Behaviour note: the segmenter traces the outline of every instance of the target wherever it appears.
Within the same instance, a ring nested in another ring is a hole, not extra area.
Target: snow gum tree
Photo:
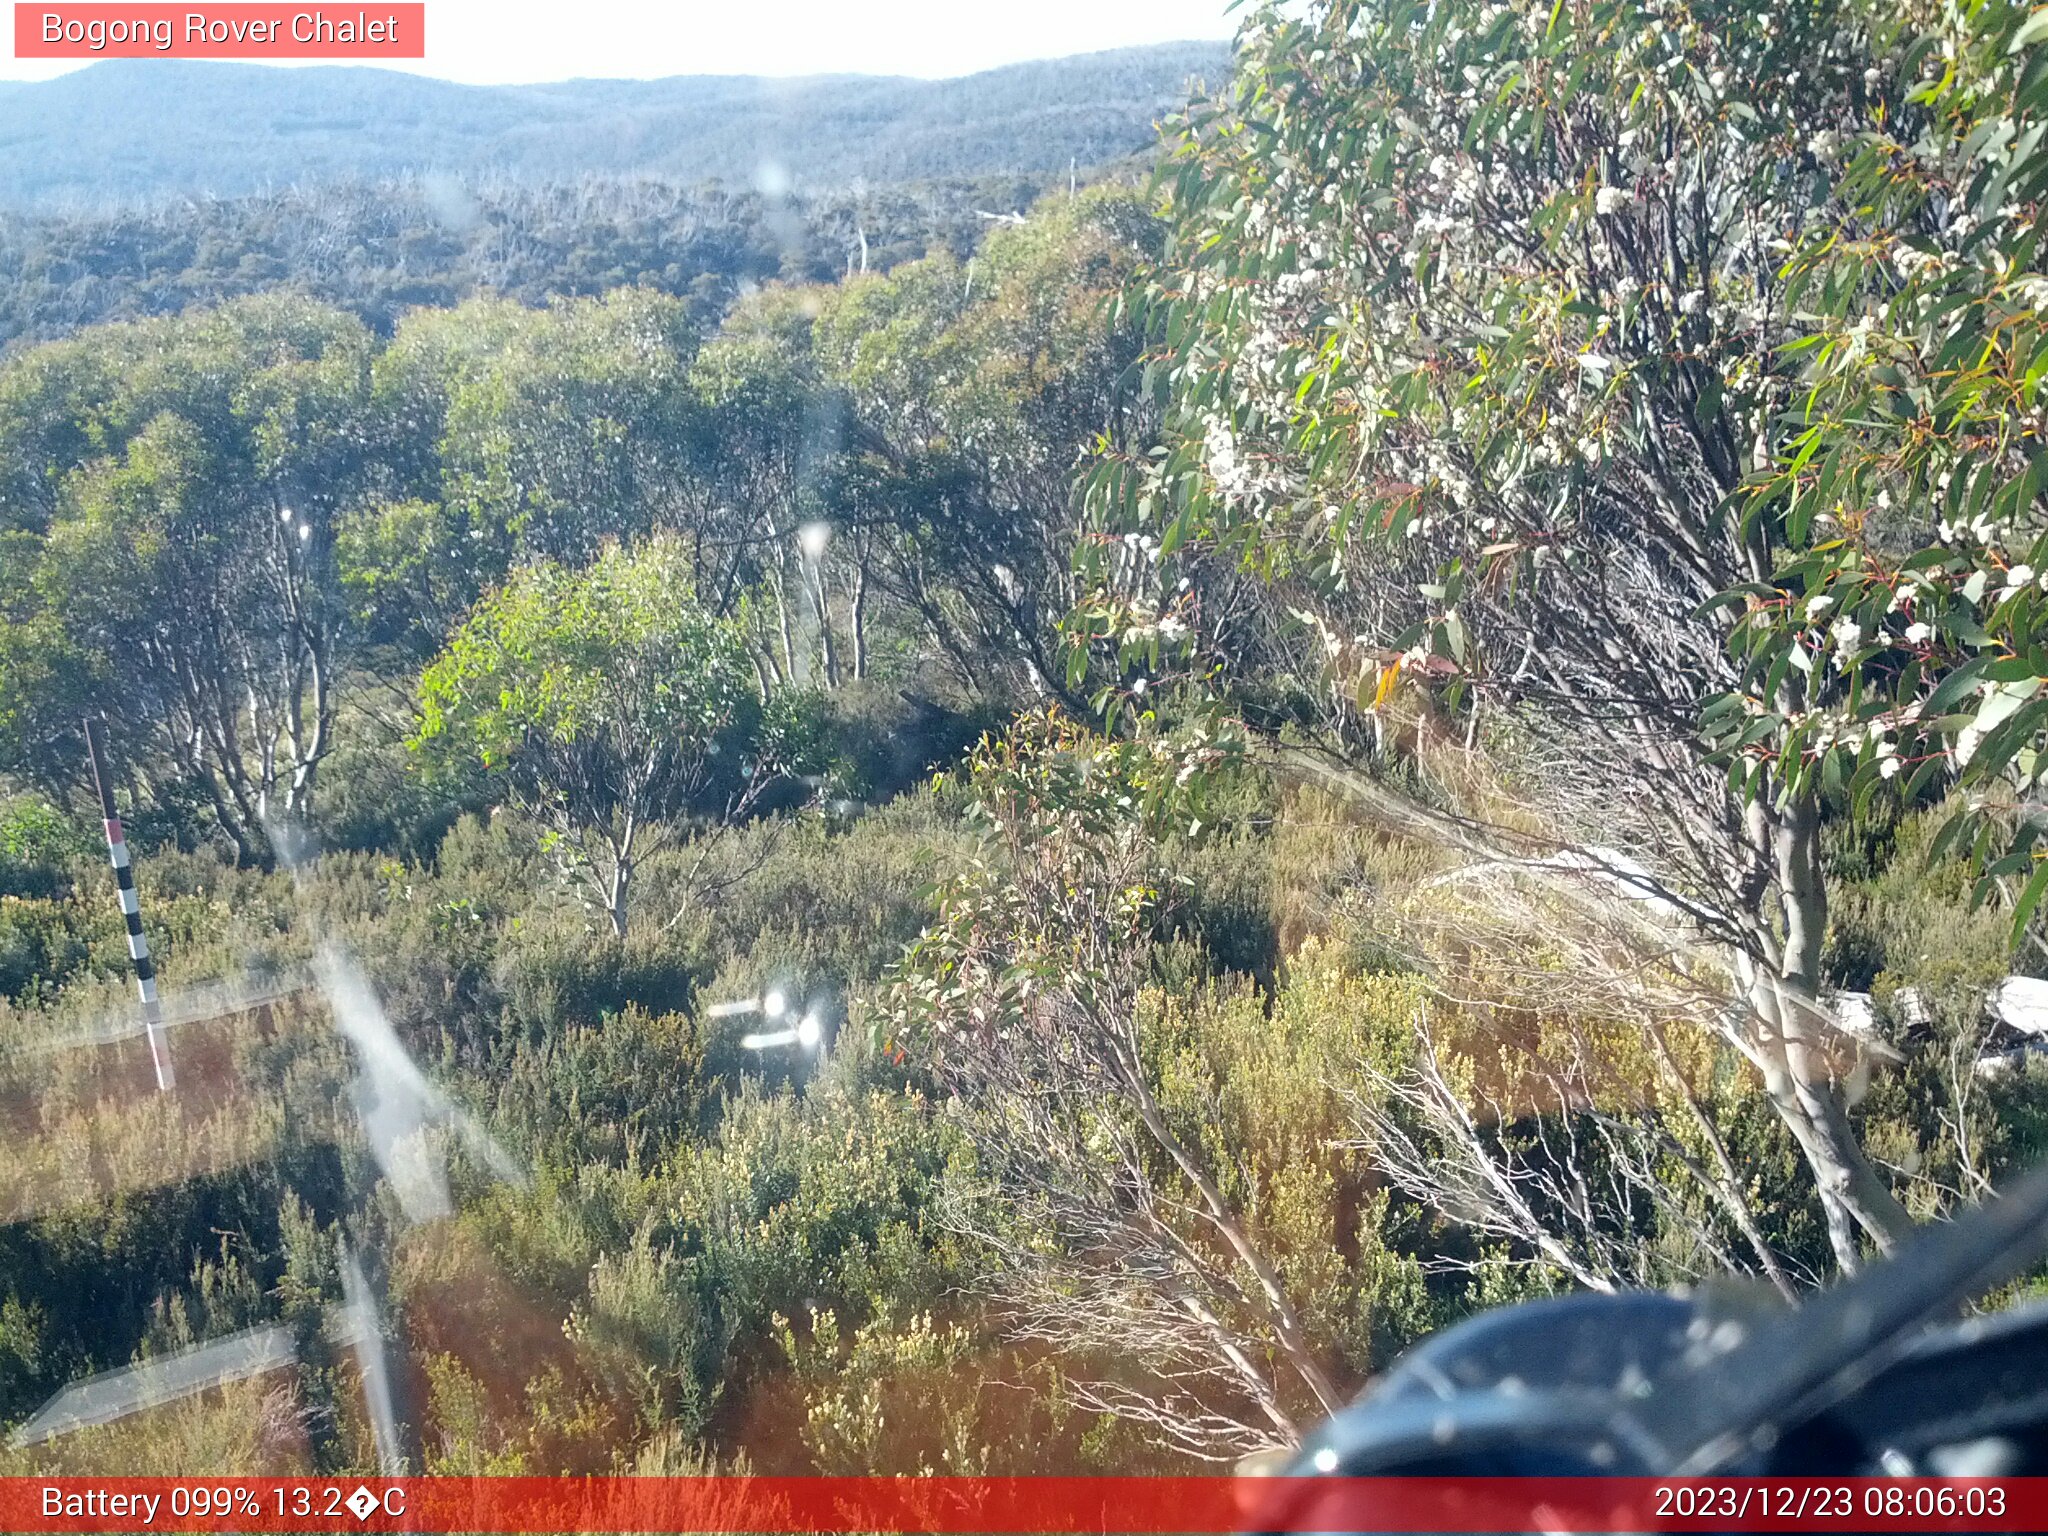
[[[762,703],[740,620],[715,617],[695,602],[683,550],[659,541],[633,550],[613,547],[580,572],[546,561],[527,566],[481,601],[419,681],[421,724],[414,745],[467,760],[499,778],[521,809],[536,819],[566,866],[588,882],[618,938],[625,934],[635,866],[722,789],[730,791],[717,810],[728,817],[763,783]]]
[[[1818,773],[1795,724],[1832,705],[1840,670],[1803,643],[1744,653],[1749,610],[1782,615],[1787,570],[1826,537],[1807,480],[1827,463],[1805,424],[1818,356],[1856,356],[1889,327],[1898,267],[1869,246],[1893,178],[1926,175],[1912,145],[1944,129],[1924,75],[1971,52],[2007,61],[2021,12],[1811,0],[1784,6],[1658,1],[1328,0],[1253,15],[1231,95],[1194,114],[1160,185],[1171,236],[1165,259],[1127,298],[1151,327],[1146,377],[1161,399],[1168,431],[1149,455],[1104,454],[1087,485],[1095,523],[1081,555],[1097,594],[1077,618],[1076,668],[1111,649],[1123,677],[1191,647],[1210,665],[1288,658],[1330,744],[1362,755],[1378,708],[1414,680],[1472,733],[1479,710],[1550,749],[1562,841],[1593,827],[1622,830],[1636,851],[1618,877],[1675,910],[1732,961],[1731,1033],[1811,1168],[1840,1264],[1853,1269],[1865,1242],[1888,1250],[1908,1226],[1905,1209],[1862,1151],[1827,1063],[1821,960],[1828,910],[1819,836],[1844,765]],[[1924,226],[1946,219],[1951,194],[1938,175],[1901,201]],[[2027,139],[2010,118],[1980,108],[1977,149]],[[1857,373],[1832,421],[1852,432]]]

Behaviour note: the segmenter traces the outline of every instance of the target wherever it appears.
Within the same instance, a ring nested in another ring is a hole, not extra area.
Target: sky
[[[378,63],[469,84],[520,84],[584,77],[654,78],[684,74],[804,75],[822,73],[896,74],[940,79],[1021,61],[1155,42],[1230,37],[1237,17],[1228,0],[427,0],[427,58],[423,61]],[[15,60],[9,41],[0,79],[41,79],[81,66],[69,61]],[[373,0],[365,4],[328,4],[329,13],[377,12]],[[108,17],[122,15],[122,6],[107,5]]]

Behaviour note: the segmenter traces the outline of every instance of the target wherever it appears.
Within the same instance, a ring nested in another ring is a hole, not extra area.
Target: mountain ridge
[[[560,180],[589,172],[752,184],[769,165],[776,180],[810,190],[941,177],[1044,172],[1111,161],[1147,146],[1157,120],[1185,100],[1190,79],[1222,80],[1231,59],[1227,44],[1191,41],[1070,56],[940,80],[884,75],[762,76],[682,75],[653,80],[579,79],[514,86],[476,86],[388,70],[318,66],[291,70],[215,61],[110,60],[47,81],[0,83],[0,208],[90,207],[187,197],[233,197],[283,186],[430,174]]]

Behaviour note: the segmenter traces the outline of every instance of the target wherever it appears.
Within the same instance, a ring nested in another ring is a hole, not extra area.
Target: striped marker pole
[[[128,945],[138,981],[143,1019],[160,1092],[173,1088],[175,1078],[168,1051],[152,961],[139,914],[139,904],[129,855],[115,805],[104,742],[99,721],[89,718],[84,722],[91,766],[103,813],[104,828],[127,932]]]

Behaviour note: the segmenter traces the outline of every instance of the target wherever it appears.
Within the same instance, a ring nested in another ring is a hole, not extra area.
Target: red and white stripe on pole
[[[174,1086],[175,1076],[168,1050],[151,955],[141,922],[139,904],[128,848],[115,805],[104,738],[99,722],[88,717],[85,724],[89,756],[102,810],[104,828],[140,995],[142,1016],[159,1090],[167,1091]]]

